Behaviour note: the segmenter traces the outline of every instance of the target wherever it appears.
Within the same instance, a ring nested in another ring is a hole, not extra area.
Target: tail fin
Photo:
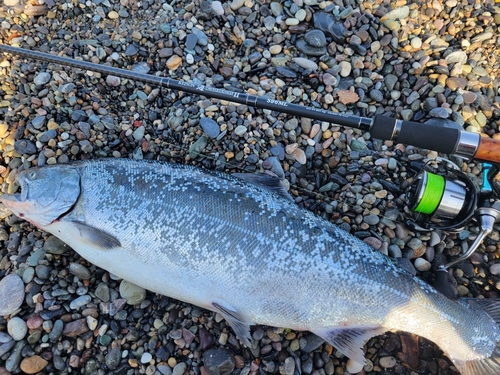
[[[500,342],[498,342],[492,353],[490,357],[481,360],[469,361],[459,361],[455,360],[454,363],[460,372],[461,375],[500,375]]]
[[[500,375],[500,342],[499,340],[489,357],[484,359],[473,361],[460,361],[455,360],[454,363],[462,375]],[[481,308],[494,320],[497,325],[500,325],[500,299],[461,299],[461,302],[465,302],[475,306]]]

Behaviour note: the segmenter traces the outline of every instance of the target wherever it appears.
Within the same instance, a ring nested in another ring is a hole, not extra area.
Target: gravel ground
[[[383,115],[446,126],[452,121],[467,130],[499,138],[500,110],[499,40],[500,8],[492,1],[339,1],[301,0],[278,2],[255,0],[166,2],[121,0],[49,1],[20,4],[15,0],[4,0],[0,12],[0,43],[173,78],[361,116]],[[406,190],[414,175],[414,163],[437,158],[435,152],[371,138],[369,134],[331,124],[168,90],[87,71],[0,55],[0,182],[3,193],[15,189],[12,183],[19,172],[33,166],[104,157],[164,160],[231,172],[249,171],[274,174],[285,180],[296,203],[332,221],[406,267],[428,282],[434,281],[432,270],[466,250],[479,231],[474,221],[458,233],[417,233],[404,225]],[[205,375],[247,374],[318,375],[348,374],[351,365],[342,354],[310,333],[258,326],[252,328],[253,348],[243,348],[221,316],[181,302],[147,292],[91,264],[56,239],[2,210],[0,235],[0,374],[43,373]],[[371,339],[366,345],[368,362],[360,374],[457,374],[449,360],[429,341],[404,333],[391,333]],[[493,298],[500,295],[498,226],[476,253],[451,271],[457,296]],[[472,179],[480,182],[482,164],[454,159]]]

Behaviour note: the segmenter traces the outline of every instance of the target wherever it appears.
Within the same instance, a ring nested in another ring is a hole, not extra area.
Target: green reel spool
[[[438,207],[443,195],[445,187],[445,180],[442,176],[431,173],[425,171],[424,181],[423,186],[423,193],[421,198],[417,206],[414,211],[430,215],[435,212]]]
[[[455,219],[459,214],[464,206],[467,196],[467,192],[465,186],[461,181],[441,176],[424,170],[419,173],[416,178],[414,183],[410,189],[409,200],[409,208],[415,212],[432,216],[439,219]]]

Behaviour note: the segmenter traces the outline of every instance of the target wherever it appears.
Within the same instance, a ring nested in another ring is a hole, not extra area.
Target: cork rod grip
[[[500,140],[498,140],[486,137],[481,137],[479,145],[475,155],[474,154],[474,159],[494,163],[500,163]]]

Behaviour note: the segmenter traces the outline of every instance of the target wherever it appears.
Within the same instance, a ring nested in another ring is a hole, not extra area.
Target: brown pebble
[[[20,367],[23,372],[27,374],[34,374],[39,372],[48,365],[48,361],[44,359],[37,355],[35,355],[31,357],[24,358],[20,364]]]
[[[28,6],[24,8],[23,13],[28,16],[39,16],[43,15],[47,13],[48,9],[47,7],[42,5],[37,5],[39,6]]]
[[[44,322],[43,318],[40,317],[40,315],[36,314],[29,317],[26,323],[27,323],[27,327],[30,329],[36,329],[42,326],[43,322]]]
[[[68,337],[76,337],[88,331],[89,329],[85,319],[80,319],[68,323],[64,326],[63,335],[67,336]]]
[[[382,241],[381,241],[375,237],[368,237],[362,240],[376,250],[380,249],[380,248],[382,245]]]
[[[472,103],[476,100],[477,96],[475,93],[468,91],[467,91],[463,93],[464,102],[467,104],[471,104]]]
[[[359,95],[356,93],[352,91],[348,90],[339,90],[337,94],[338,94],[339,100],[341,103],[346,104],[356,103],[359,99]]]
[[[239,355],[235,355],[234,360],[235,358],[235,368],[241,369],[242,368],[245,366],[245,361],[243,357]]]
[[[182,58],[176,55],[173,56],[167,60],[166,64],[168,69],[173,71],[180,67],[182,63]]]

